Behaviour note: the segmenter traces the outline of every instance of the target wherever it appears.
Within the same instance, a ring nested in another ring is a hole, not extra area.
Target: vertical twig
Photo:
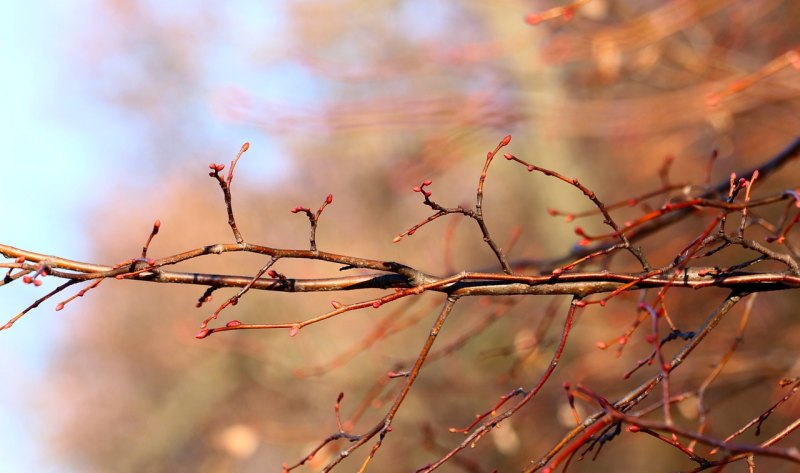
[[[231,185],[235,166],[240,158],[249,148],[249,142],[245,142],[240,149],[237,155],[231,163],[227,178],[223,178],[219,173],[226,167],[222,164],[210,163],[209,168],[213,170],[208,174],[217,180],[223,192],[228,218],[228,223],[238,244],[242,244],[244,240],[235,221],[232,205]]]
[[[484,184],[486,179],[489,166],[494,157],[501,148],[508,145],[511,140],[511,135],[507,135],[501,141],[494,150],[488,153],[478,184],[475,211],[473,217],[478,224],[483,235],[483,239],[490,247],[495,254],[503,270],[508,275],[513,273],[505,255],[493,239],[485,223],[483,216],[483,208]]]
[[[405,399],[416,379],[438,334],[458,299],[458,296],[449,295],[430,331],[413,367],[409,373],[405,384],[390,409],[381,421],[365,434],[352,446],[340,452],[322,471],[328,472],[345,458],[353,451],[380,433],[381,437],[376,446],[370,453],[368,460],[372,458],[375,452],[382,442],[384,435],[391,431],[391,424],[401,405]]]

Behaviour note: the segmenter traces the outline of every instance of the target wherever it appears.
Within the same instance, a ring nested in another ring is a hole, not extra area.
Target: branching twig
[[[245,142],[240,149],[236,157],[232,160],[226,179],[219,174],[224,168],[224,164],[211,163],[208,167],[212,170],[209,175],[217,180],[223,192],[228,218],[228,223],[233,233],[237,243],[242,244],[244,240],[236,224],[232,207],[231,185],[235,166],[243,153],[249,149],[249,143]]]
[[[503,421],[513,415],[533,398],[550,378],[560,360],[564,350],[568,336],[571,330],[579,300],[578,298],[574,298],[567,313],[559,343],[548,366],[537,382],[524,396],[519,402],[507,410],[480,425],[457,446],[437,461],[418,470],[417,473],[428,473],[436,469],[460,451],[469,446],[473,445]]]
[[[556,178],[577,188],[594,203],[604,218],[604,223],[609,226],[614,230],[614,234],[621,240],[622,247],[628,250],[640,263],[644,271],[650,271],[650,266],[640,248],[632,246],[626,235],[621,230],[610,214],[604,203],[598,198],[594,192],[579,182],[577,178],[568,178],[557,172],[528,163],[511,154],[504,154],[505,159],[515,161],[526,166],[529,172],[536,171]]]
[[[446,301],[433,325],[413,367],[410,371],[405,384],[390,409],[381,421],[363,435],[350,447],[339,453],[322,471],[326,472],[330,470],[355,450],[367,442],[376,435],[381,434],[381,438],[371,454],[372,456],[382,442],[383,436],[391,431],[391,424],[400,407],[408,394],[417,377],[438,334],[458,299],[454,296],[448,296]]]
[[[488,152],[478,183],[476,195],[476,204],[474,210],[466,209],[462,207],[448,208],[442,206],[430,199],[432,193],[424,187],[432,185],[432,180],[425,180],[420,185],[413,188],[413,192],[420,192],[423,196],[425,205],[430,207],[436,212],[408,230],[396,236],[393,241],[397,243],[406,235],[412,235],[421,227],[443,216],[451,214],[461,214],[473,219],[478,225],[483,236],[483,241],[492,249],[503,270],[507,275],[512,273],[511,267],[504,253],[491,236],[488,228],[485,223],[483,212],[484,185],[490,163],[500,149],[508,145],[512,138],[508,134],[492,151]]]
[[[314,252],[317,251],[316,238],[316,231],[319,219],[325,207],[333,202],[333,195],[329,193],[325,200],[315,214],[308,207],[296,206],[290,211],[293,213],[297,213],[302,212],[306,214],[310,222],[310,235],[309,239],[310,243],[310,251]]]

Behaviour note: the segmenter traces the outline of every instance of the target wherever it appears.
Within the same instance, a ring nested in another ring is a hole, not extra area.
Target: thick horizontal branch
[[[340,264],[348,268],[370,269],[403,275],[410,283],[417,285],[432,281],[431,277],[417,270],[395,262],[368,259],[312,250],[281,249],[245,243],[237,244],[212,244],[167,257],[148,261],[129,260],[127,264],[112,266],[81,262],[56,256],[47,255],[0,244],[0,254],[12,259],[21,257],[29,262],[46,264],[49,268],[48,273],[57,277],[69,279],[85,280],[124,276],[131,279],[150,280],[155,282],[186,283],[194,283],[177,276],[185,273],[172,273],[160,270],[159,268],[207,255],[218,255],[231,252],[245,252],[269,256],[278,259],[308,259]],[[239,284],[218,284],[211,285],[239,287]],[[210,278],[225,278],[230,276],[206,275]],[[176,276],[176,280],[170,280],[169,276]],[[166,278],[162,281],[159,274]],[[133,271],[140,274],[132,275]],[[248,281],[253,278],[244,278]]]
[[[541,276],[511,275],[500,273],[479,273],[465,272],[441,278],[429,275],[407,265],[314,251],[277,249],[247,244],[218,244],[203,247],[147,263],[141,261],[118,267],[80,262],[0,245],[0,252],[11,259],[22,256],[28,261],[47,264],[49,275],[64,279],[85,280],[114,277],[149,282],[196,285],[214,287],[243,287],[250,285],[250,289],[285,292],[317,292],[368,289],[413,288],[425,285],[431,290],[461,296],[494,295],[574,295],[582,297],[592,294],[612,292],[626,285],[632,290],[644,288],[675,287],[698,289],[713,287],[733,289],[743,292],[759,292],[791,289],[800,287],[800,277],[785,273],[755,273],[735,272],[718,274],[716,268],[690,268],[676,274],[643,277],[639,274],[602,272],[580,272]],[[216,254],[233,251],[248,251],[280,258],[303,258],[343,264],[351,268],[380,269],[383,273],[320,279],[262,278],[255,280],[249,276],[168,271],[162,267],[208,254]]]

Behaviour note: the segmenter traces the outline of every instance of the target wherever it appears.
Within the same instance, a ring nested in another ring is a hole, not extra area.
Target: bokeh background
[[[719,151],[711,181],[770,157],[800,131],[800,72],[789,63],[765,77],[753,76],[800,45],[800,3],[774,0],[589,1],[571,17],[529,26],[525,16],[559,5],[543,1],[156,1],[6,2],[0,9],[0,56],[3,62],[0,149],[5,195],[0,237],[3,243],[80,260],[113,263],[137,255],[156,217],[163,225],[150,251],[153,257],[231,239],[218,186],[207,175],[209,162],[228,163],[245,140],[252,145],[237,167],[233,202],[246,240],[276,247],[306,247],[308,220],[288,211],[297,204],[316,208],[330,192],[335,200],[323,216],[317,239],[322,250],[404,262],[436,275],[495,264],[470,222],[440,221],[395,245],[392,238],[429,214],[410,187],[432,178],[434,197],[447,205],[470,204],[486,152],[508,133],[514,136],[509,152],[579,179],[610,203],[660,186],[658,171],[671,155],[673,183],[701,183],[711,150]],[[367,397],[385,371],[409,366],[442,300],[433,295],[309,327],[293,339],[284,332],[224,333],[199,342],[192,335],[223,295],[201,309],[193,308],[201,289],[109,281],[60,312],[49,302],[0,335],[0,471],[155,472],[279,471],[282,462],[294,463],[334,429],[333,402],[344,391],[343,415],[350,416],[365,397],[369,402],[354,431],[366,430],[387,409],[388,396]],[[464,425],[515,386],[530,386],[547,363],[567,300],[515,300],[461,302],[442,336],[441,347],[463,338],[467,343],[428,366],[374,463],[375,471],[413,471],[461,440],[446,429]],[[643,333],[621,356],[593,349],[595,342],[619,336],[634,317],[635,298],[624,299],[582,316],[556,380],[530,407],[443,471],[516,471],[545,452],[571,425],[560,381],[582,382],[613,398],[635,386],[648,372],[623,383],[620,376],[649,351]],[[724,436],[782,396],[775,383],[794,372],[798,332],[790,295],[763,295],[739,356],[713,392],[715,432]],[[503,246],[519,231],[511,258],[542,258],[564,254],[577,240],[573,224],[547,216],[548,207],[577,212],[591,207],[575,190],[500,160],[489,170],[486,219]],[[636,471],[663,463],[664,471],[691,467],[684,458],[652,440],[630,436],[612,442],[595,461],[573,464],[574,471]],[[298,320],[328,310],[331,295],[251,294],[223,316],[249,322]],[[730,344],[738,322],[725,323],[674,384],[695,387]],[[643,244],[656,263],[666,264],[706,223],[700,217]],[[253,274],[264,262],[239,254],[191,262],[183,269]],[[686,330],[696,326],[719,299],[681,294],[670,306]],[[0,307],[9,318],[56,283],[41,287],[3,286]],[[338,275],[335,266],[281,262],[277,269],[291,277]],[[763,185],[772,190],[796,186],[797,163]],[[775,414],[774,429],[797,417],[797,403]],[[346,303],[373,297],[372,293],[334,295]],[[635,269],[634,262],[622,257],[613,260],[616,269]],[[603,230],[599,218],[580,222],[587,231]],[[689,406],[677,415],[689,426],[695,414]],[[323,450],[314,461],[315,471],[330,453]],[[361,456],[341,469],[353,472]]]

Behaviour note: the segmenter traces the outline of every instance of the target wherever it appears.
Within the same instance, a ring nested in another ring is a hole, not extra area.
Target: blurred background
[[[800,61],[786,53],[800,46],[800,4],[789,1],[700,0],[652,1],[594,0],[534,27],[535,16],[564,2],[397,0],[223,2],[131,0],[6,2],[0,9],[1,94],[0,159],[4,172],[2,243],[74,259],[112,264],[137,255],[156,217],[163,225],[149,252],[154,258],[231,239],[219,186],[207,176],[209,162],[229,163],[245,140],[252,144],[238,165],[232,191],[239,225],[247,242],[286,248],[307,247],[308,219],[288,212],[297,204],[316,209],[330,192],[335,200],[322,217],[317,240],[321,250],[406,263],[436,275],[497,265],[474,226],[455,217],[433,223],[395,245],[391,239],[430,214],[410,188],[429,178],[434,199],[446,206],[471,205],[485,156],[507,133],[514,136],[508,152],[579,179],[610,203],[661,187],[658,172],[671,157],[671,183],[703,183],[711,151],[718,150],[710,182],[771,157],[800,131]],[[194,307],[203,289],[108,281],[57,313],[51,300],[0,335],[0,438],[3,472],[279,472],[282,462],[295,463],[337,428],[332,408],[338,393],[344,391],[343,417],[362,411],[352,431],[361,433],[383,415],[399,380],[383,385],[386,371],[410,366],[443,300],[435,294],[328,321],[289,338],[286,332],[230,332],[195,341],[198,324],[230,293],[221,292],[200,310]],[[446,429],[465,426],[515,386],[531,386],[548,362],[567,299],[510,299],[460,302],[437,344],[446,350],[427,366],[373,463],[374,471],[410,471],[438,458],[462,439]],[[560,382],[583,383],[613,399],[652,375],[652,367],[624,382],[620,377],[650,351],[641,331],[621,354],[594,349],[595,342],[619,337],[635,317],[635,297],[622,297],[605,308],[584,311],[552,386],[516,417],[441,471],[516,471],[543,455],[572,425]],[[795,295],[763,294],[747,340],[711,392],[713,433],[724,437],[780,398],[777,380],[797,373]],[[578,240],[572,223],[546,215],[549,208],[576,212],[592,207],[578,191],[501,159],[492,164],[486,184],[485,213],[494,236],[515,260],[562,256]],[[331,298],[350,303],[375,297],[373,292],[312,295],[251,293],[222,317],[255,323],[295,321],[328,311]],[[628,435],[609,444],[595,461],[574,462],[572,471],[636,471],[658,463],[666,471],[691,468],[691,462],[650,438]],[[742,309],[737,309],[674,380],[674,390],[695,388],[732,342]],[[702,215],[642,244],[655,265],[667,264],[708,222]],[[685,331],[695,328],[719,302],[720,294],[673,294],[671,312]],[[177,269],[252,275],[264,262],[241,254],[196,260]],[[13,285],[0,290],[2,314],[8,319],[57,283],[48,280],[41,288]],[[337,266],[282,261],[275,269],[291,277],[336,276]],[[797,185],[798,168],[795,162],[763,184],[764,194]],[[769,435],[799,413],[797,402],[776,413],[762,435]],[[321,451],[304,471],[317,471],[335,450]],[[611,262],[616,270],[636,270],[635,261],[624,255]],[[681,405],[677,421],[692,425],[697,410]],[[599,218],[580,221],[587,232],[605,232]],[[361,452],[340,469],[353,472],[364,458]],[[636,208],[621,212],[618,222],[637,214]]]

